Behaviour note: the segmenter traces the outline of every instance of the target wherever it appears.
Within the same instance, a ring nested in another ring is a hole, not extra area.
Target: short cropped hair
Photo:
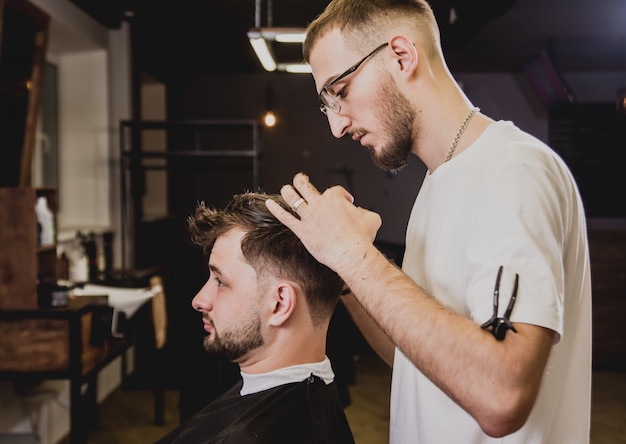
[[[374,47],[383,43],[388,37],[387,33],[398,28],[398,24],[405,23],[416,32],[431,59],[436,59],[441,53],[439,29],[432,9],[426,0],[333,0],[326,8],[307,28],[306,38],[303,47],[303,59],[308,63],[310,59],[310,53],[319,39],[335,28],[339,29],[347,38],[346,43],[356,50],[362,50],[363,44]]]
[[[341,278],[333,271],[313,258],[295,234],[272,215],[265,205],[266,199],[273,199],[294,216],[299,217],[286,203],[280,195],[249,192],[235,195],[223,210],[209,209],[202,203],[198,204],[194,215],[187,218],[192,241],[203,248],[204,252],[208,255],[217,239],[231,230],[237,228],[246,232],[241,241],[241,248],[245,261],[255,269],[258,281],[270,276],[280,279],[286,279],[296,283],[302,288],[306,298],[314,325],[318,325],[331,317],[343,285]]]

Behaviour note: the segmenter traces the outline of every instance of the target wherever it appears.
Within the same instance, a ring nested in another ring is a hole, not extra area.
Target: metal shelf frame
[[[133,231],[142,218],[142,196],[144,189],[144,171],[155,170],[173,171],[181,166],[176,164],[182,161],[195,162],[214,159],[220,162],[219,169],[229,169],[223,165],[223,161],[247,159],[251,161],[252,184],[255,189],[259,189],[261,172],[261,128],[259,122],[252,120],[195,120],[173,121],[139,120],[122,120],[120,124],[120,164],[121,186],[121,229],[122,271],[128,270],[128,264],[134,261],[134,251],[128,252],[128,244],[132,234],[128,230],[131,216]],[[239,131],[250,133],[251,146],[244,146],[238,149],[211,146],[207,146],[202,139],[202,134],[217,130]],[[166,149],[157,151],[143,148],[143,133],[150,130],[160,130],[165,132]],[[192,143],[182,149],[169,145],[175,137],[191,137]],[[161,159],[163,163],[155,165],[143,165],[146,159],[156,160]],[[130,252],[133,259],[128,257]],[[207,170],[212,168],[208,165]]]

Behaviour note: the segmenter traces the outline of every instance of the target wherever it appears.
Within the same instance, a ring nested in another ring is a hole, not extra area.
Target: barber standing
[[[428,3],[423,0],[333,0],[308,29],[303,56],[311,64],[322,110],[335,137],[349,136],[371,151],[374,163],[387,170],[401,170],[411,153],[419,157],[428,169],[408,222],[402,271],[372,245],[381,221],[378,215],[353,205],[353,197],[341,186],[320,193],[303,173],[295,176],[293,184],[282,187],[281,194],[300,216],[300,220],[270,201],[267,207],[298,236],[315,258],[337,272],[353,292],[343,298],[347,309],[374,349],[392,368],[390,443],[486,443],[490,442],[517,443],[589,443],[591,367],[591,285],[585,215],[576,185],[564,162],[545,144],[506,121],[495,121],[479,112],[458,87],[443,58],[437,24]]]

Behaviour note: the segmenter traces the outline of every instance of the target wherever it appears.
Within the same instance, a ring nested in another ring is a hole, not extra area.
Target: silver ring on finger
[[[301,197],[296,201],[294,203],[291,208],[295,213],[299,207],[304,203],[306,202],[304,198]]]

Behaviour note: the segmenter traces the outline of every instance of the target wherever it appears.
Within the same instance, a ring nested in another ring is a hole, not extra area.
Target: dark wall
[[[327,120],[320,112],[312,76],[281,73],[271,73],[264,75],[250,75],[219,77],[199,77],[183,84],[172,96],[181,98],[170,103],[171,116],[182,119],[261,119],[266,108],[269,88],[274,111],[277,115],[278,123],[274,128],[262,128],[262,161],[261,186],[266,192],[277,193],[282,185],[291,181],[294,174],[300,171],[307,173],[321,191],[333,185],[342,185],[354,194],[356,204],[377,212],[383,217],[383,226],[379,232],[378,240],[403,244],[406,224],[412,204],[425,173],[425,167],[417,158],[412,157],[407,168],[396,176],[392,176],[372,164],[368,151],[349,138],[335,139],[330,132]]]

